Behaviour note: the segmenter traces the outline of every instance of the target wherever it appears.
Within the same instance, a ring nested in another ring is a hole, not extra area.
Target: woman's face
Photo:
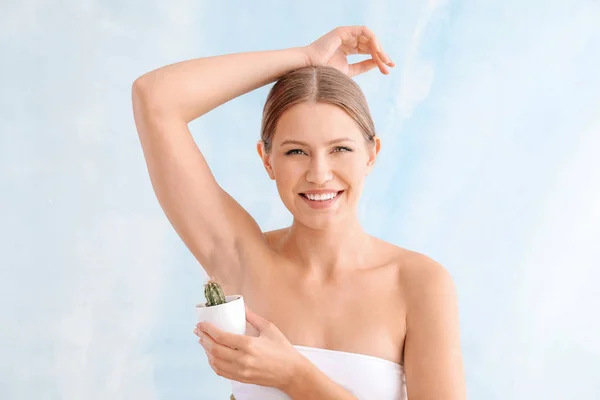
[[[262,140],[258,144],[258,150],[269,176],[276,181],[277,188],[282,200],[296,220],[315,229],[321,229],[337,221],[342,221],[355,215],[365,177],[371,169],[380,147],[379,138],[375,138],[375,146],[367,144],[362,133],[354,120],[339,107],[330,104],[305,102],[293,106],[282,115],[273,138],[271,152],[265,154]]]

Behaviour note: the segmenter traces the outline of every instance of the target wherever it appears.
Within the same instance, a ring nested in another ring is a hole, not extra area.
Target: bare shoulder
[[[409,256],[404,260],[401,285],[405,293],[407,311],[406,318],[407,334],[406,334],[404,355],[406,376],[409,389],[408,398],[426,398],[465,399],[466,394],[464,374],[460,344],[459,315],[455,286],[450,273],[444,266],[426,255],[411,251]]]
[[[403,258],[403,264],[402,277],[405,284],[405,291],[411,297],[421,297],[428,294],[452,291],[454,290],[454,283],[450,273],[443,265],[430,257],[421,253],[414,251],[408,251]]]
[[[455,294],[455,289],[453,280],[448,270],[441,264],[427,255],[386,242],[380,241],[380,251],[386,254],[385,259],[398,268],[399,285],[408,309],[411,304],[421,304],[424,297],[438,296],[442,295],[448,299],[454,300]]]

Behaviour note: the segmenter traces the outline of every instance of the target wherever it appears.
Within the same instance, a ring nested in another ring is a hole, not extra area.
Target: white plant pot
[[[221,330],[232,333],[241,335],[245,335],[246,327],[246,320],[245,305],[243,296],[239,295],[231,295],[225,297],[226,303],[214,306],[206,307],[205,304],[196,304],[197,319],[201,322],[207,322],[211,323]]]

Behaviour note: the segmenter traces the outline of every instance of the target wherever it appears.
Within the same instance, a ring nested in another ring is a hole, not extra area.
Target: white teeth
[[[334,193],[318,194],[305,194],[305,195],[309,200],[318,201],[323,201],[332,199],[336,197],[338,193],[336,192],[332,192]]]

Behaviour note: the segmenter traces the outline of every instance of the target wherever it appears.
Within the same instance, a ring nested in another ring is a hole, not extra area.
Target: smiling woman
[[[365,177],[372,167],[380,147],[364,96],[355,82],[332,67],[306,67],[292,72],[282,77],[274,86],[268,96],[263,115],[262,137],[257,146],[258,152],[271,179],[275,180],[281,199],[297,221],[308,227],[319,230],[336,221],[350,220],[356,212]],[[315,214],[314,210],[324,211]]]
[[[246,336],[223,331],[208,323],[198,324],[196,330],[213,371],[232,381],[233,397],[239,400],[331,399],[402,400],[408,397],[456,400],[465,398],[454,286],[448,273],[441,265],[421,254],[387,243],[363,231],[356,211],[366,177],[372,169],[381,146],[364,95],[351,77],[375,68],[386,75],[394,65],[371,30],[363,26],[337,27],[308,46],[274,51],[233,54],[186,61],[163,67],[137,79],[133,89],[134,114],[150,177],[158,199],[173,227],[210,276],[223,283],[225,288],[244,297],[248,322]],[[291,226],[263,233],[254,219],[218,185],[186,124],[229,100],[274,81],[263,111],[262,133],[256,148],[268,176],[275,181],[281,200],[294,217]],[[372,58],[351,65],[346,62],[349,54],[369,54]]]

